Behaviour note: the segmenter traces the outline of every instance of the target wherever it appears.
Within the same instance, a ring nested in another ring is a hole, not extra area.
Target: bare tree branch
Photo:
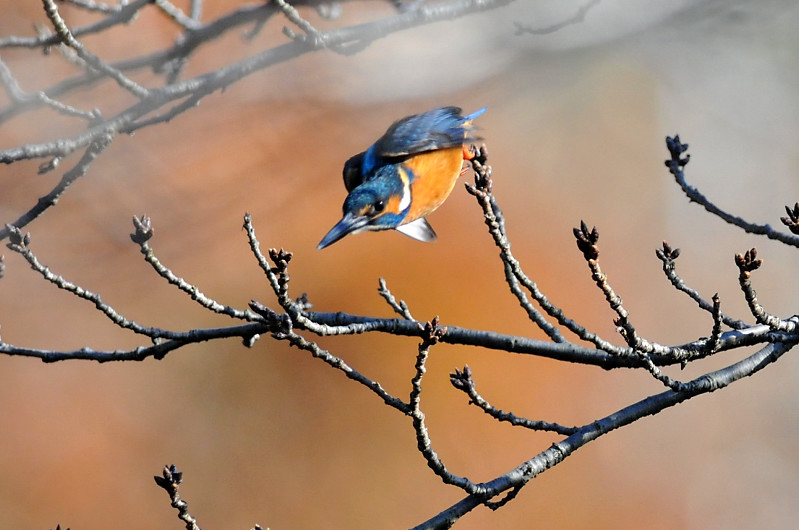
[[[105,62],[84,48],[77,37],[127,22],[150,2],[140,1],[129,4],[110,14],[102,22],[82,29],[70,30],[58,11],[54,0],[43,0],[46,13],[56,31],[54,36],[20,40],[16,38],[0,40],[0,49],[7,47],[47,48],[62,42],[71,48],[86,65],[85,73],[37,93],[37,97],[24,97],[8,67],[0,65],[0,80],[12,96],[10,106],[0,110],[0,124],[18,114],[43,105],[84,118],[91,118],[91,127],[71,137],[20,146],[0,151],[0,163],[9,164],[26,159],[49,158],[50,162],[42,166],[43,171],[54,169],[58,163],[78,150],[100,145],[104,148],[120,133],[131,134],[143,128],[166,122],[195,107],[205,96],[229,86],[259,71],[311,52],[327,49],[349,53],[362,49],[375,40],[403,30],[501,7],[514,0],[455,0],[417,8],[386,19],[313,34],[313,38],[294,38],[289,42],[261,52],[254,56],[190,79],[179,81],[176,77],[184,62],[197,47],[208,43],[221,34],[243,24],[260,24],[276,12],[289,13],[293,21],[310,30],[294,12],[289,4],[267,3],[241,7],[211,22],[200,25],[193,18],[182,15],[169,2],[159,2],[158,7],[168,13],[185,30],[182,37],[171,49],[110,64]],[[138,99],[135,103],[110,118],[103,118],[100,110],[80,111],[57,101],[59,96],[75,89],[88,86],[105,77],[111,78]],[[83,159],[79,165],[83,170],[66,175],[59,185],[18,220],[10,224],[22,228],[46,211],[50,204],[68,189],[70,184],[85,173],[86,165]],[[123,72],[149,67],[157,72],[166,72],[169,84],[163,87],[142,87]],[[100,150],[96,147],[89,150],[95,158]],[[0,231],[0,239],[8,237],[8,231]],[[157,113],[167,105],[172,105],[168,110]],[[193,8],[198,15],[199,4],[195,4]]]
[[[711,304],[704,299],[698,291],[687,286],[684,281],[676,272],[675,260],[680,256],[680,249],[671,247],[668,243],[664,241],[662,249],[656,249],[656,256],[660,259],[663,264],[663,270],[672,285],[678,290],[685,293],[692,299],[704,310],[715,314],[716,304]],[[740,320],[735,319],[723,313],[719,313],[722,322],[727,326],[733,329],[741,329],[747,327],[746,323]]]
[[[499,256],[507,287],[532,323],[548,337],[548,341],[444,324],[436,317],[427,322],[417,322],[405,301],[397,299],[380,277],[377,292],[397,318],[311,311],[312,305],[305,292],[296,296],[289,269],[295,255],[280,247],[263,252],[250,214],[243,215],[248,246],[275,298],[271,305],[253,299],[247,308],[237,308],[210,297],[163,262],[150,245],[155,232],[149,216],[134,217],[132,238],[150,269],[208,312],[234,319],[228,326],[180,331],[147,326],[126,317],[123,310],[107,304],[99,292],[90,291],[44,265],[31,248],[31,236],[21,231],[54,205],[119,135],[166,123],[197,106],[202,99],[264,69],[316,51],[350,55],[396,32],[501,7],[513,0],[455,0],[403,3],[391,17],[325,31],[315,25],[310,7],[317,7],[316,16],[333,16],[335,8],[323,8],[310,0],[276,0],[237,7],[213,20],[202,21],[202,0],[191,0],[184,11],[168,0],[138,0],[113,6],[91,0],[66,0],[74,7],[103,18],[87,26],[70,28],[53,0],[41,0],[55,34],[0,39],[0,47],[47,53],[54,46],[82,72],[42,90],[23,88],[15,77],[13,63],[0,61],[0,81],[9,101],[0,111],[0,123],[40,107],[70,118],[76,127],[69,137],[48,138],[0,151],[0,162],[7,164],[42,158],[39,173],[54,172],[65,158],[82,153],[54,187],[0,234],[10,250],[21,257],[41,279],[93,306],[115,327],[134,332],[144,344],[127,350],[44,350],[0,342],[0,354],[37,358],[45,362],[92,360],[99,362],[156,360],[191,344],[235,338],[250,348],[261,338],[282,341],[310,355],[367,390],[393,410],[408,418],[422,460],[444,484],[464,490],[466,497],[427,520],[416,528],[447,528],[480,504],[494,511],[510,503],[533,478],[554,467],[593,440],[680,403],[723,388],[774,363],[799,342],[798,317],[781,318],[768,311],[757,297],[750,276],[763,265],[755,248],[735,256],[739,285],[756,325],[723,314],[718,293],[709,298],[685,284],[674,268],[680,251],[666,243],[655,252],[671,285],[694,300],[707,322],[707,335],[676,345],[659,344],[637,332],[630,313],[599,264],[599,230],[582,222],[573,232],[592,280],[601,292],[623,342],[616,345],[570,317],[550,299],[513,254],[505,220],[493,191],[493,180],[486,147],[472,148],[469,166],[476,174],[466,190],[475,197]],[[561,439],[549,447],[532,450],[510,470],[482,483],[474,482],[439,455],[423,409],[428,363],[433,348],[441,343],[480,347],[483,355],[521,354],[601,368],[643,370],[667,390],[632,402],[583,425],[575,425],[503,410],[478,393],[472,369],[466,365],[450,374],[450,384],[491,420],[530,430],[553,433]],[[419,340],[407,401],[386,389],[381,381],[352,367],[345,357],[326,348],[335,336],[379,333]],[[87,49],[80,39],[132,21],[145,9],[157,10],[178,33],[174,43],[163,49],[110,63]],[[193,53],[231,30],[247,27],[246,39],[255,35],[274,14],[286,19],[286,42],[190,79],[180,79]],[[687,146],[677,136],[667,139],[669,171],[688,198],[734,226],[799,248],[799,202],[780,220],[794,235],[784,234],[723,211],[686,182]],[[124,108],[83,110],[58,100],[62,97],[109,80],[126,102]],[[672,366],[684,366],[747,346],[757,346],[756,352],[684,382],[669,375]],[[188,530],[200,528],[177,491],[183,476],[174,465],[166,467],[155,482],[169,493],[170,501]],[[518,33],[542,33],[581,21],[599,0],[591,0],[578,9],[576,15],[548,28],[534,30],[518,23]],[[144,68],[155,72],[164,83],[139,84],[132,76]]]
[[[182,474],[174,464],[170,466],[165,466],[161,476],[154,476],[155,483],[167,492],[170,497],[172,507],[178,510],[178,516],[185,524],[186,530],[200,530],[195,518],[188,512],[188,503],[181,498],[178,491],[179,486],[182,482]]]
[[[480,495],[470,495],[414,528],[419,530],[449,528],[457,520],[490,498],[500,494],[505,491],[522,486],[543,472],[557,465],[572,453],[592,441],[612,431],[648,416],[653,415],[698,395],[722,389],[744,377],[751,376],[770,364],[774,363],[797,343],[795,337],[792,342],[768,344],[752,355],[739,362],[717,371],[705,374],[687,384],[690,391],[679,392],[671,390],[646,398],[582,427],[572,435],[558,442],[554,443],[551,447],[496,479],[480,485],[483,491]]]
[[[43,0],[45,12],[53,25],[59,40],[74,50],[78,57],[85,62],[92,68],[99,71],[115,80],[120,86],[128,91],[139,99],[145,98],[149,93],[146,89],[125,76],[119,71],[101,60],[96,56],[84,48],[84,46],[74,37],[63,19],[60,15],[54,0]]]
[[[738,227],[746,232],[761,235],[794,247],[799,247],[799,236],[793,236],[776,231],[769,225],[764,225],[747,222],[742,218],[728,213],[715,205],[694,187],[690,186],[685,179],[684,168],[690,160],[690,155],[682,156],[689,146],[680,142],[679,134],[666,139],[671,158],[665,162],[675,180],[691,202],[695,202],[703,206],[705,210],[728,223]]]

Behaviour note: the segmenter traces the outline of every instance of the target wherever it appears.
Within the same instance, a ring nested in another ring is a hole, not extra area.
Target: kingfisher
[[[484,112],[486,107],[463,117],[461,107],[448,106],[405,117],[393,123],[381,137],[365,151],[357,154],[346,161],[343,170],[343,180],[348,194],[343,205],[343,217],[323,238],[317,248],[323,249],[348,235],[370,230],[375,231],[394,229],[416,240],[427,242],[436,240],[436,233],[425,218],[442,204],[450,194],[458,177],[462,174],[463,161],[474,158],[466,144],[477,139],[471,122]]]

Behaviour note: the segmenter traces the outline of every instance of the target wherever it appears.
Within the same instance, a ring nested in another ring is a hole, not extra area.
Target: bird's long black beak
[[[323,238],[316,248],[320,250],[338,241],[347,235],[361,230],[368,224],[369,220],[366,216],[356,216],[348,211],[343,217]]]

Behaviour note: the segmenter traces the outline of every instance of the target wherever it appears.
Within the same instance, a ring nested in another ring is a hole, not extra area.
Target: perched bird
[[[434,109],[424,113],[405,117],[393,123],[383,135],[365,151],[352,157],[345,163],[343,171],[344,184],[349,193],[343,204],[343,217],[327,234],[318,245],[318,249],[323,249],[348,235],[365,231],[394,229],[419,241],[434,241],[437,235],[424,217],[445,202],[462,170],[463,160],[472,158],[466,144],[477,139],[473,134],[472,121],[484,112],[484,108],[466,116],[462,116],[460,108],[451,106]]]

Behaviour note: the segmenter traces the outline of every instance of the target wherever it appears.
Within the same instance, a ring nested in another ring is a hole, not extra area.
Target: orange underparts
[[[413,173],[414,177],[411,185],[412,201],[411,208],[403,223],[407,223],[424,217],[436,209],[444,202],[451,192],[457,179],[460,175],[465,151],[463,147],[459,146],[454,148],[441,149],[416,155],[405,161],[401,164]]]

